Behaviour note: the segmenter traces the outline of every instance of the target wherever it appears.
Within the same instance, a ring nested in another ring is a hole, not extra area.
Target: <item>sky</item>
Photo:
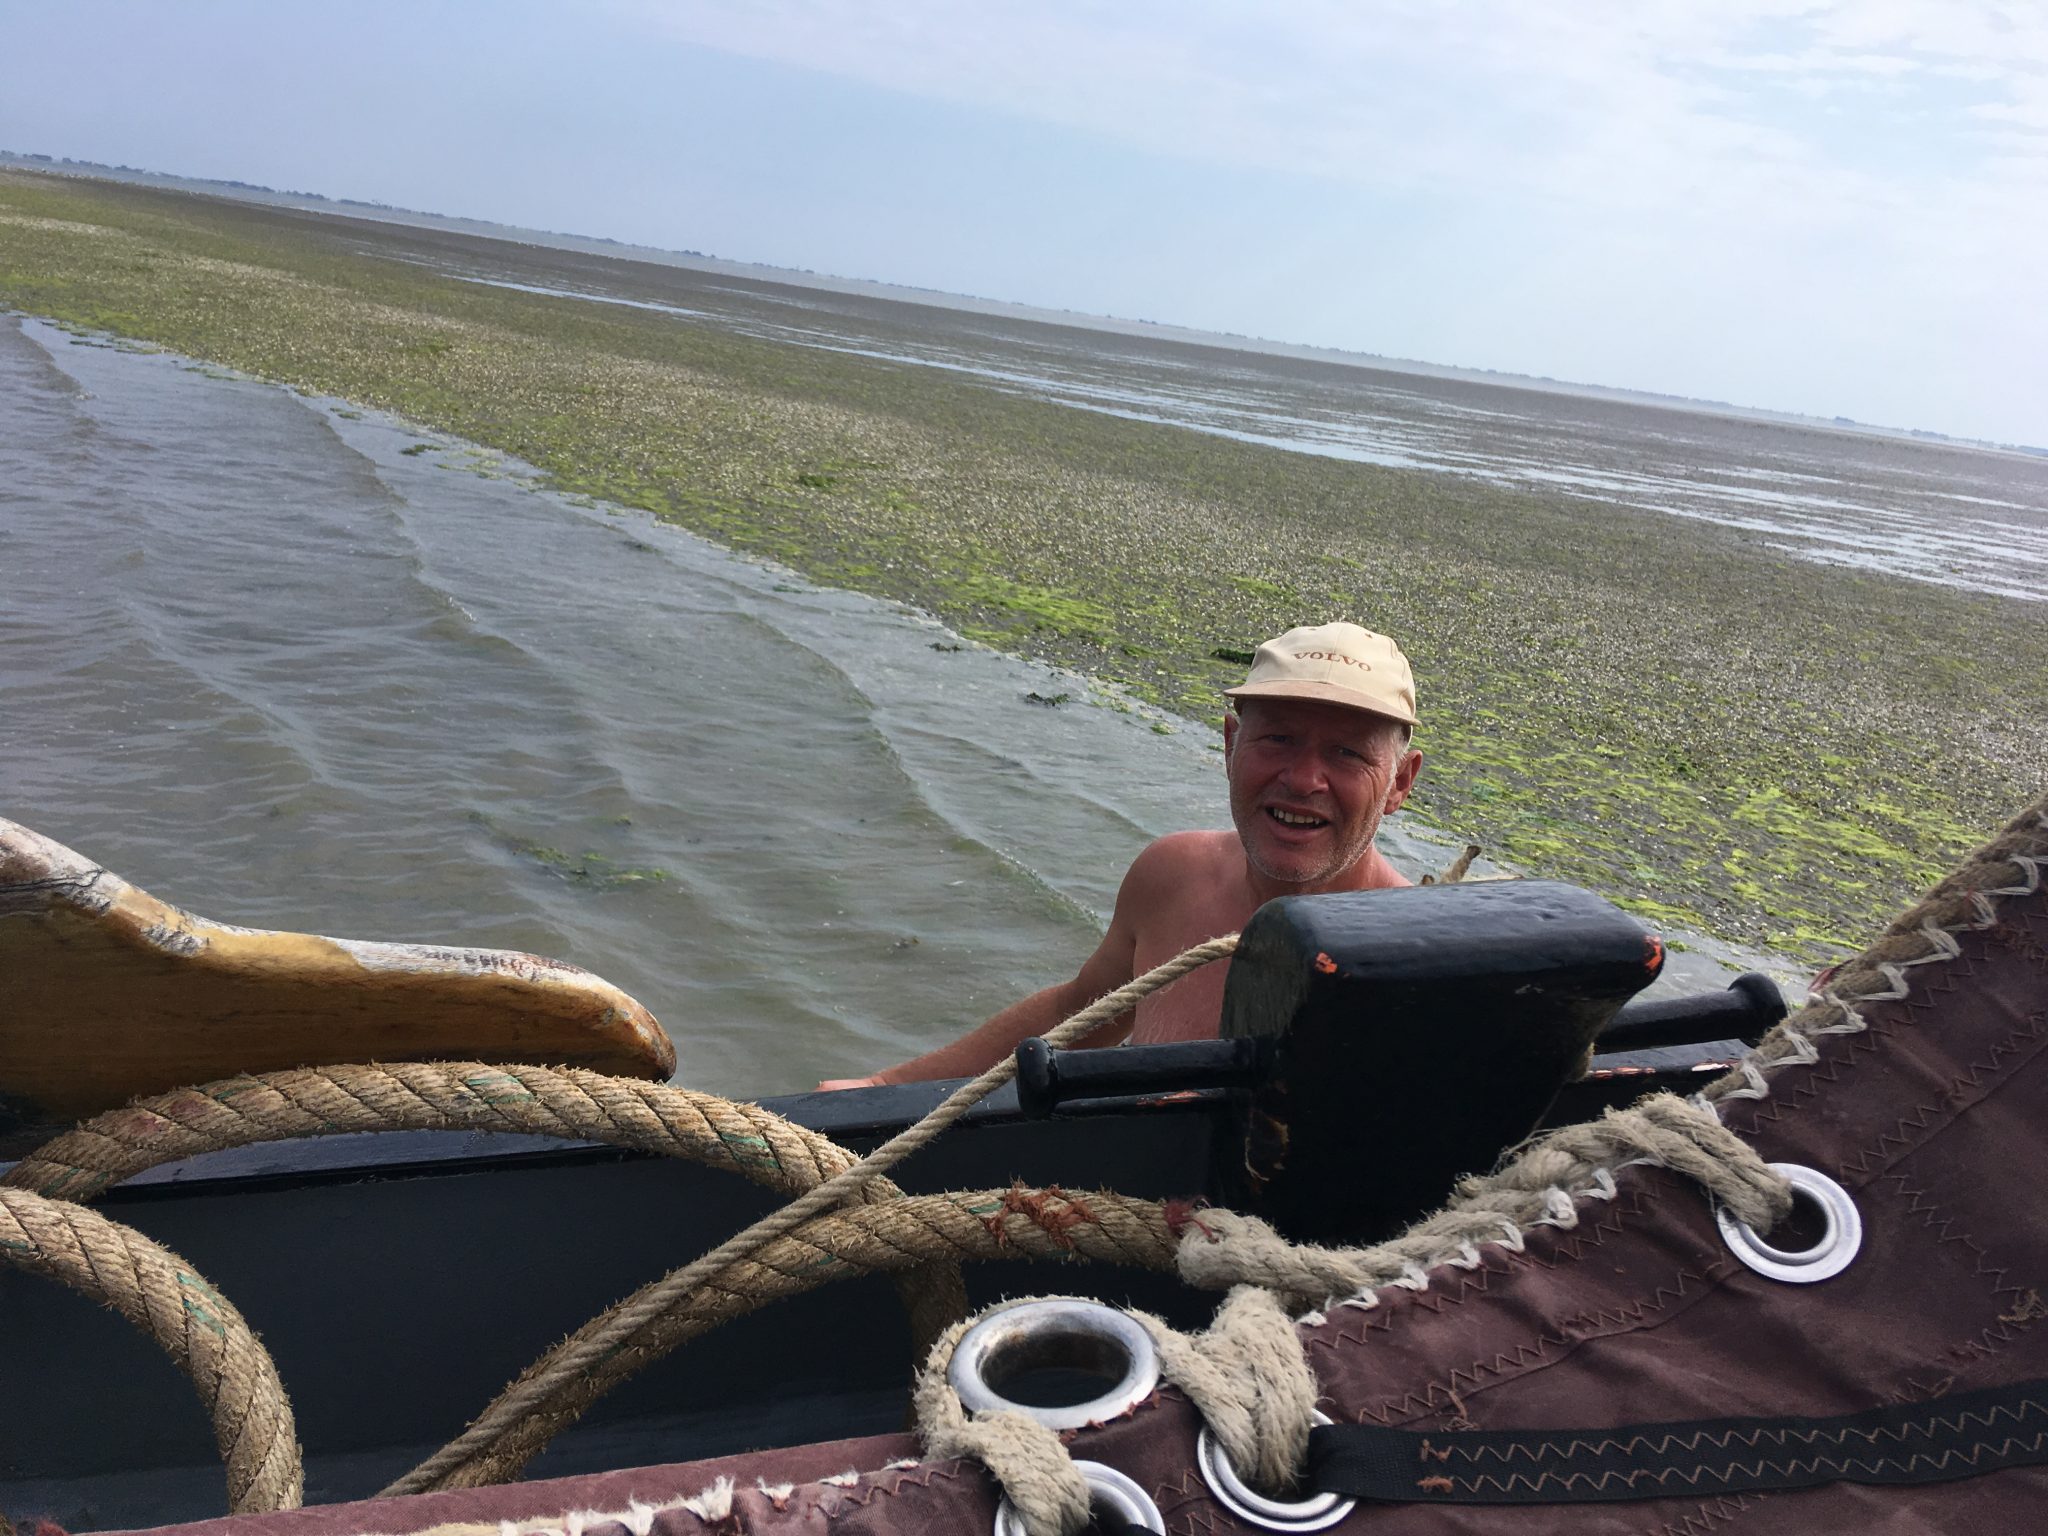
[[[973,0],[404,0],[315,7],[258,1],[0,0],[0,147],[311,192],[1077,311],[2041,446],[2048,442],[2048,7],[2038,0]]]

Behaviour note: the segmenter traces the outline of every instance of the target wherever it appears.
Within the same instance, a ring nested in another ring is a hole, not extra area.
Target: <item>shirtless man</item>
[[[1260,905],[1277,896],[1394,887],[1408,884],[1372,844],[1380,821],[1404,804],[1422,761],[1408,743],[1416,717],[1411,669],[1394,641],[1349,623],[1296,628],[1259,647],[1245,685],[1224,691],[1236,708],[1224,721],[1225,758],[1234,831],[1186,831],[1162,837],[1139,853],[1122,883],[1106,936],[1072,979],[1035,992],[950,1044],[865,1078],[826,1081],[823,1090],[974,1075],[1127,981],[1208,939],[1240,930]],[[1227,963],[1203,967],[1143,1001],[1080,1043],[1089,1046],[1215,1038],[1219,1026]]]

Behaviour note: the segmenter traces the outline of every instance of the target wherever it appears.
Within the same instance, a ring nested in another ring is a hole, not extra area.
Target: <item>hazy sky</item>
[[[1220,0],[661,0],[277,3],[0,0],[0,147],[246,181],[1066,308],[2008,440],[2048,444],[2048,3],[1965,0],[1312,0],[1266,5]]]

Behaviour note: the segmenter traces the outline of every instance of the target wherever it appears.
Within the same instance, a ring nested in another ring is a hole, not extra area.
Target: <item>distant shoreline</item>
[[[592,237],[226,181],[0,151],[0,166],[91,180],[103,180],[391,224],[403,228],[461,233],[545,249],[672,265],[686,270],[749,278],[836,293],[1072,327],[1116,335],[1153,338],[1283,358],[1719,416],[2031,458],[2048,458],[2048,446],[2010,443],[1708,399],[1452,365],[1184,327],[1170,323],[1063,310],[878,280],[852,278]]]
[[[466,284],[437,274],[433,261],[476,251],[475,238],[100,182],[0,172],[8,263],[0,305],[130,337],[398,415],[534,463],[561,489],[647,510],[735,549],[773,557],[819,581],[917,605],[978,640],[1113,681],[1162,706],[1208,721],[1242,664],[1221,658],[1310,615],[1363,617],[1401,638],[1418,663],[1424,698],[1422,817],[1522,868],[1584,883],[1652,918],[1820,961],[1858,944],[2039,789],[2048,755],[2048,606],[1821,569],[1711,525],[1432,474],[1314,457],[1034,401],[875,358],[777,344],[666,314]],[[676,305],[773,303],[772,285],[500,243],[491,253],[541,286],[567,287],[604,261],[607,282]],[[941,312],[869,300],[876,326],[936,326]]]

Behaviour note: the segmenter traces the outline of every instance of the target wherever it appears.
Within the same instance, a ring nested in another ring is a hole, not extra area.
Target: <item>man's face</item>
[[[1399,726],[1382,716],[1320,701],[1243,699],[1238,716],[1225,718],[1225,745],[1233,820],[1252,867],[1268,880],[1307,892],[1334,886],[1367,854],[1381,819],[1404,803],[1421,762],[1420,754],[1406,749]]]

